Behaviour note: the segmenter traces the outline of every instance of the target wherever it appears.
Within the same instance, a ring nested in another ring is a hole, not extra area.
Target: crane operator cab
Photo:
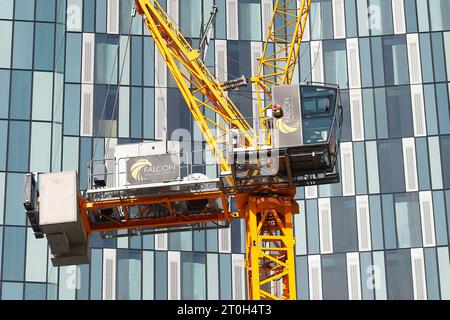
[[[287,183],[291,186],[306,186],[339,182],[339,175],[336,163],[339,147],[343,115],[339,86],[318,84],[303,84],[276,86],[272,87],[272,105],[273,115],[270,119],[271,147],[266,150],[257,150],[259,171],[251,170],[251,151],[246,151],[246,161],[242,161],[242,155],[235,149],[234,174],[237,184],[243,187],[256,184],[266,184]]]

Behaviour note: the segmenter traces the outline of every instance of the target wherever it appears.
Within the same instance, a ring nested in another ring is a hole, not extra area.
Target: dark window
[[[381,191],[385,193],[405,192],[405,184],[403,160],[402,145],[402,141],[398,139],[394,140],[388,140],[378,141],[378,150]]]
[[[334,252],[342,252],[357,251],[358,249],[357,229],[356,222],[356,207],[354,198],[340,197],[340,198],[331,198],[332,218],[332,224],[333,246]]]
[[[346,268],[346,254],[335,254],[333,255],[323,255],[321,263],[322,267],[322,274],[323,296],[324,300],[344,300],[348,299],[347,281]]]
[[[409,250],[397,250],[393,251],[385,251],[385,257],[387,289],[388,300],[411,300],[414,298],[413,293],[413,288],[411,268],[411,258]]]

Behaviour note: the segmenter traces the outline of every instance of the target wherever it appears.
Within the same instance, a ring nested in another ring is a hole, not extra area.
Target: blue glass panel
[[[430,67],[433,65],[432,60],[431,48],[430,35],[428,34],[419,34],[420,50],[421,55],[422,75],[422,80],[424,83],[433,82],[433,68]]]
[[[370,252],[361,252],[360,255],[360,266],[361,278],[362,296],[363,300],[374,300],[374,288],[373,269],[372,256]]]
[[[77,300],[88,300],[89,298],[89,265],[84,264],[86,265],[79,265],[78,267],[77,280],[78,285],[76,292],[77,296]]]
[[[383,51],[382,42],[380,37],[373,37],[375,38],[371,38],[372,58],[372,66],[374,81],[374,85],[377,86],[383,86],[385,85],[384,76],[384,68],[379,67],[384,65],[383,56]]]
[[[376,119],[377,135],[378,139],[383,139],[388,138],[388,125],[386,105],[386,94],[384,88],[375,89],[375,105]]]
[[[393,34],[393,27],[392,10],[391,1],[379,0],[369,0],[368,4],[369,26],[372,35]]]
[[[94,32],[95,11],[95,5],[96,1],[94,0],[84,0],[83,7],[83,31],[86,32]],[[128,17],[130,12],[128,9],[127,14],[128,15],[122,15]],[[121,3],[125,3],[125,1],[121,1]]]
[[[0,70],[0,118],[8,118],[9,102],[10,76],[10,72],[7,70]]]
[[[378,146],[379,168],[384,168],[379,172],[380,176],[381,190],[384,193],[405,192],[405,183],[403,163],[402,140],[396,139],[398,140],[390,140],[378,141]]]
[[[5,224],[12,225],[25,225],[26,221],[26,218],[23,214],[23,204],[22,206],[23,198],[22,200],[24,175],[20,174],[9,173],[7,176],[7,188],[6,195],[5,218]]]
[[[7,141],[8,134],[7,136],[8,128],[8,122],[3,120],[0,120],[0,171],[4,171],[6,167],[7,144],[8,140]]]
[[[27,122],[11,121],[9,131],[8,158],[8,171],[17,171],[26,172],[28,171],[29,145],[29,123]]]
[[[434,85],[424,85],[424,90],[425,110],[426,114],[427,130],[429,135],[437,135],[438,133],[438,123],[436,110],[435,91]]]
[[[15,22],[14,25],[13,55],[13,67],[20,69],[31,69],[33,60],[33,23],[29,22]]]
[[[370,210],[371,227],[372,245],[372,250],[380,250],[384,249],[383,225],[382,218],[382,212],[380,200],[380,196],[370,196],[369,200]]]
[[[319,234],[318,217],[317,200],[306,200],[306,214],[307,230],[308,254],[318,254],[320,250],[319,249]]]
[[[436,235],[436,239],[437,245],[448,245],[448,235],[446,225],[446,212],[444,199],[444,195],[442,191],[434,191],[433,194],[433,204],[434,220],[436,229],[435,231]]]
[[[416,1],[414,0],[405,0],[404,6],[405,6],[406,26],[408,34],[409,33],[418,31],[417,12],[416,5]]]
[[[439,128],[440,134],[450,134],[450,113],[448,95],[448,91],[447,84],[443,83],[444,84],[436,84],[436,90],[437,106],[439,118]]]
[[[441,136],[440,138],[441,146],[440,144],[441,154],[442,164],[444,164],[442,172],[443,176],[444,185],[446,189],[450,189],[450,170],[449,170],[447,165],[446,165],[450,156],[450,136]]]
[[[133,36],[131,39],[131,62],[132,60],[131,67],[131,84],[134,85],[141,85],[142,83],[142,38],[140,37]],[[158,84],[156,85],[160,85],[162,84]]]
[[[391,37],[383,37],[383,51],[384,63],[385,79],[386,85],[396,85],[407,84],[409,81],[409,72],[407,56],[406,41],[406,36],[393,36]]]
[[[219,257],[219,266],[220,288],[220,299],[223,300],[231,300],[232,296],[231,289],[232,291],[232,281],[231,277],[232,273],[231,266],[231,256],[228,254],[220,254]]]
[[[240,0],[238,12],[239,12],[239,39],[244,40],[261,41],[261,13],[260,0]]]
[[[181,294],[181,299],[194,300],[206,300],[206,256],[204,253],[182,252],[181,255],[181,277],[182,281],[181,286],[182,291]]]
[[[45,300],[46,298],[46,284],[36,283],[26,283],[25,286],[25,300]]]
[[[136,300],[141,298],[141,259],[142,261],[141,251],[133,250],[117,250],[117,298],[120,300]]]
[[[364,121],[365,139],[368,140],[376,139],[376,127],[375,120],[376,120],[374,107],[374,103],[373,90],[371,89],[363,89],[363,105]]]
[[[345,15],[346,27],[347,37],[357,37],[357,24],[356,5],[355,0],[345,0]]]
[[[33,0],[15,0],[15,19],[20,20],[33,20],[34,18],[34,13],[35,1]]]
[[[4,227],[4,244],[3,261],[9,262],[3,264],[3,280],[20,281],[24,280],[25,240],[26,236],[25,232],[25,228],[21,227]],[[5,288],[3,282],[3,293],[5,293]]]
[[[365,155],[365,146],[364,142],[358,142],[353,144],[354,159],[354,163],[356,192],[358,194],[367,194],[367,179]]]
[[[387,115],[389,134],[389,138],[409,137],[414,135],[412,112],[410,86],[403,86],[401,87],[386,88]]]
[[[32,73],[27,71],[12,71],[11,84],[11,104],[10,117],[14,119],[20,119],[27,120],[30,118],[31,96],[31,87]]]
[[[323,255],[321,263],[322,269],[322,273],[323,299],[328,300],[347,300],[348,296],[346,268],[346,254],[335,254],[333,255]]]
[[[80,100],[80,85],[71,84],[67,84],[65,87],[64,117],[64,135],[79,135],[79,130],[80,108],[81,103]]]
[[[2,300],[22,300],[23,298],[23,283],[17,283],[3,282],[2,289]]]
[[[92,139],[90,138],[81,138],[80,141],[80,154],[79,167],[80,165],[79,173],[80,189],[84,191],[87,186],[87,170],[86,170],[88,162],[93,159],[92,158]]]
[[[395,206],[396,223],[397,231],[398,247],[401,248],[417,247],[422,245],[421,219],[420,214],[418,193],[406,193],[404,194],[396,194],[394,198]]]
[[[155,101],[154,94],[154,89],[152,88],[144,88],[143,116],[145,120],[146,124],[143,128],[143,131],[144,139],[154,139],[155,112],[154,105],[153,101]]]
[[[429,1],[430,11],[430,18],[432,29],[433,31],[448,30],[450,29],[450,18],[448,14],[450,11],[450,2],[447,0],[435,0],[433,1]]]
[[[51,22],[55,21],[55,4],[56,0],[36,0],[36,20],[40,21],[44,21]]]
[[[96,32],[99,33],[106,33],[106,21],[107,5],[106,0],[97,0],[96,2],[95,0],[96,6],[96,20],[95,18],[96,24]]]
[[[158,275],[155,279],[155,300],[163,300],[167,299],[167,285],[168,281],[167,276],[167,252],[161,252],[155,251],[155,274]]]
[[[131,90],[131,111],[131,137],[134,138],[138,138],[138,139],[142,137],[142,88],[132,87]]]
[[[347,67],[347,63],[346,44],[345,40],[331,40],[329,41],[324,41],[323,44],[324,66],[325,82],[328,83],[338,84],[342,88],[348,88]]]
[[[68,32],[67,35],[66,65],[66,69],[65,76],[66,82],[80,82],[81,72],[81,44],[82,42],[80,33],[72,33]]]
[[[435,82],[447,81],[446,74],[445,61],[444,52],[444,48],[443,44],[442,33],[432,33],[431,35],[432,43],[433,61],[435,77]],[[450,27],[450,18],[449,20],[449,29]],[[449,11],[450,9],[450,1],[449,4]]]
[[[413,289],[411,265],[411,258],[409,250],[395,250],[393,251],[386,251],[385,255],[386,275],[388,285],[387,286],[388,300],[411,300],[414,298],[413,293]]]
[[[385,247],[387,249],[392,249],[397,248],[396,228],[395,221],[395,216],[393,204],[393,195],[383,195],[382,198],[383,222],[384,231]]]
[[[356,208],[355,199],[352,197],[344,197],[336,198],[337,197],[331,199],[332,220],[333,252],[343,252],[358,251],[358,240],[356,220]]]
[[[419,184],[419,190],[430,190],[430,175],[428,157],[428,147],[426,138],[416,138],[416,146],[417,164],[417,168]]]
[[[436,249],[434,248],[424,248],[425,264],[426,279],[427,287],[427,300],[437,300],[440,298],[439,287],[439,280],[437,264]]]
[[[370,42],[369,38],[363,38],[359,39],[359,45],[360,57],[361,81],[362,87],[368,87],[372,86],[372,66],[371,57]]]
[[[102,259],[103,261],[102,254],[102,249],[92,249],[91,251],[90,276],[91,274],[90,281],[90,300],[100,300],[102,296]]]
[[[0,1],[0,19],[12,19],[13,17],[14,0],[2,0],[4,1]]]
[[[216,21],[216,25],[214,29],[215,33],[215,38],[220,39],[226,39],[226,2],[224,1],[215,1],[215,4],[218,8],[218,13]]]

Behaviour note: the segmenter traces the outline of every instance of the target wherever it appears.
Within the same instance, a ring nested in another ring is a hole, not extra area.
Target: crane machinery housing
[[[134,11],[141,16],[202,134],[207,147],[204,152],[215,160],[215,164],[194,164],[192,155],[182,150],[179,141],[158,141],[116,146],[113,159],[92,160],[88,165],[88,185],[86,190],[79,190],[77,172],[43,173],[29,173],[25,178],[25,209],[36,238],[47,238],[53,256],[52,265],[59,266],[89,263],[89,241],[91,233],[100,232],[104,236],[115,237],[117,230],[128,230],[128,236],[227,227],[232,219],[246,219],[246,260],[249,299],[296,299],[293,215],[300,211],[295,199],[296,187],[339,182],[337,161],[342,123],[342,109],[339,86],[314,83],[292,83],[312,0],[276,0],[256,74],[251,79],[257,99],[258,113],[253,120],[246,120],[226,92],[240,82],[222,83],[207,69],[203,62],[211,32],[207,29],[203,33],[201,50],[194,49],[182,34],[179,28],[156,0],[136,0]],[[209,27],[215,19],[217,8],[213,8]]]

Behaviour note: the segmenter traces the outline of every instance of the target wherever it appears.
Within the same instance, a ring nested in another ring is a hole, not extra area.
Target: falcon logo
[[[152,165],[152,164],[149,160],[145,159],[141,159],[137,161],[131,166],[130,171],[132,178],[136,180],[137,181],[141,181],[141,182],[146,180],[144,176],[145,174],[146,169],[149,169]]]
[[[276,126],[277,129],[281,132],[286,134],[291,133],[292,133],[298,130],[300,126],[300,122],[298,120],[298,116],[296,116],[296,113],[294,108],[293,103],[291,98],[284,98],[283,100],[283,104],[282,108],[284,115],[275,122]]]

